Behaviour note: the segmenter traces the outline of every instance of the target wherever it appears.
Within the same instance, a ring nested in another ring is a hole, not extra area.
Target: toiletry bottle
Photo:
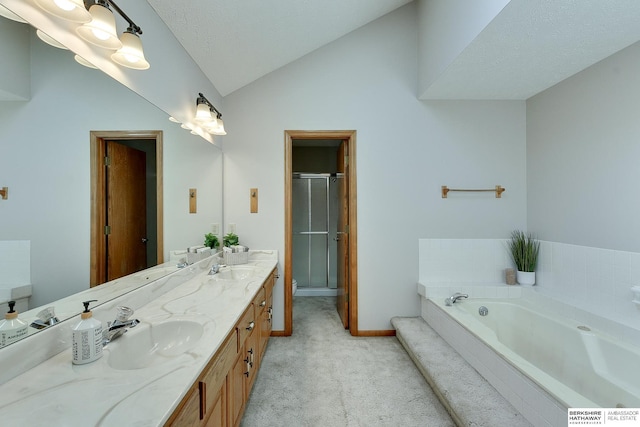
[[[102,356],[102,349],[103,341],[102,324],[99,320],[92,318],[92,313],[89,309],[89,304],[98,300],[83,301],[84,306],[84,310],[81,314],[81,320],[73,327],[72,336],[72,364],[84,364],[92,362],[98,359]]]
[[[18,312],[14,311],[15,301],[8,301],[9,310],[5,315],[5,320],[0,322],[0,348],[26,337],[28,333],[28,326],[26,322],[24,322],[18,318]]]

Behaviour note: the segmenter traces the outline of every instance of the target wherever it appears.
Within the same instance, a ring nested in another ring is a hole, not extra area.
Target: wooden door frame
[[[100,167],[103,163],[105,140],[129,140],[144,139],[155,140],[156,168],[156,205],[157,264],[164,263],[163,226],[163,163],[162,159],[163,145],[163,131],[147,131],[90,131],[90,189],[91,193],[90,226],[90,286],[95,287],[103,282],[98,278],[104,277],[104,263],[98,261],[105,258],[106,243],[104,233],[106,201],[101,190],[105,184],[106,175],[103,167]]]
[[[313,131],[291,130],[285,130],[285,256],[284,277],[285,323],[284,336],[291,336],[293,328],[292,260],[293,245],[292,210],[293,160],[292,156],[294,139],[322,139],[349,140],[348,152],[350,173],[349,186],[349,279],[348,285],[349,293],[349,330],[352,336],[359,336],[358,322],[357,285],[358,281],[357,268],[357,192],[356,169],[356,130]]]

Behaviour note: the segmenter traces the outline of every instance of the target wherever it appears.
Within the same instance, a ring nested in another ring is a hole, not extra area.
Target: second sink
[[[167,362],[193,348],[203,335],[203,327],[200,323],[189,320],[167,320],[154,324],[142,324],[131,330],[122,337],[108,345],[109,352],[108,363],[112,368],[122,370],[130,370],[146,368]]]

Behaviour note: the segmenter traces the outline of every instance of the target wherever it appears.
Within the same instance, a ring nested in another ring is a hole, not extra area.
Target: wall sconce
[[[226,135],[226,133],[222,119],[222,115],[208,100],[201,92],[196,101],[196,111],[195,120],[207,133],[215,135]]]
[[[106,49],[117,51],[110,56],[114,62],[125,67],[138,70],[148,69],[151,65],[145,60],[142,43],[139,37],[142,32],[141,28],[132,21],[113,0],[91,0],[87,0],[91,5],[87,11],[83,0],[36,0],[37,4],[45,11],[57,17],[81,24],[75,31],[84,40],[94,45]],[[129,24],[125,32],[118,38],[114,13],[111,9],[112,8]]]

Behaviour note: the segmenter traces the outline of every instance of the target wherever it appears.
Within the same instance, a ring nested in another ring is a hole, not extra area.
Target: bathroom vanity
[[[252,251],[247,264],[223,267],[214,275],[209,275],[213,257],[147,285],[95,309],[93,315],[104,323],[114,318],[117,305],[127,305],[135,310],[133,317],[141,322],[104,348],[102,358],[88,365],[72,365],[70,347],[71,329],[74,319],[28,338],[0,352],[0,361],[4,368],[17,363],[16,353],[30,359],[39,347],[67,340],[64,350],[24,370],[0,386],[0,406],[4,423],[17,423],[22,426],[57,425],[234,426],[239,424],[271,333],[272,298],[277,272],[277,251]]]

